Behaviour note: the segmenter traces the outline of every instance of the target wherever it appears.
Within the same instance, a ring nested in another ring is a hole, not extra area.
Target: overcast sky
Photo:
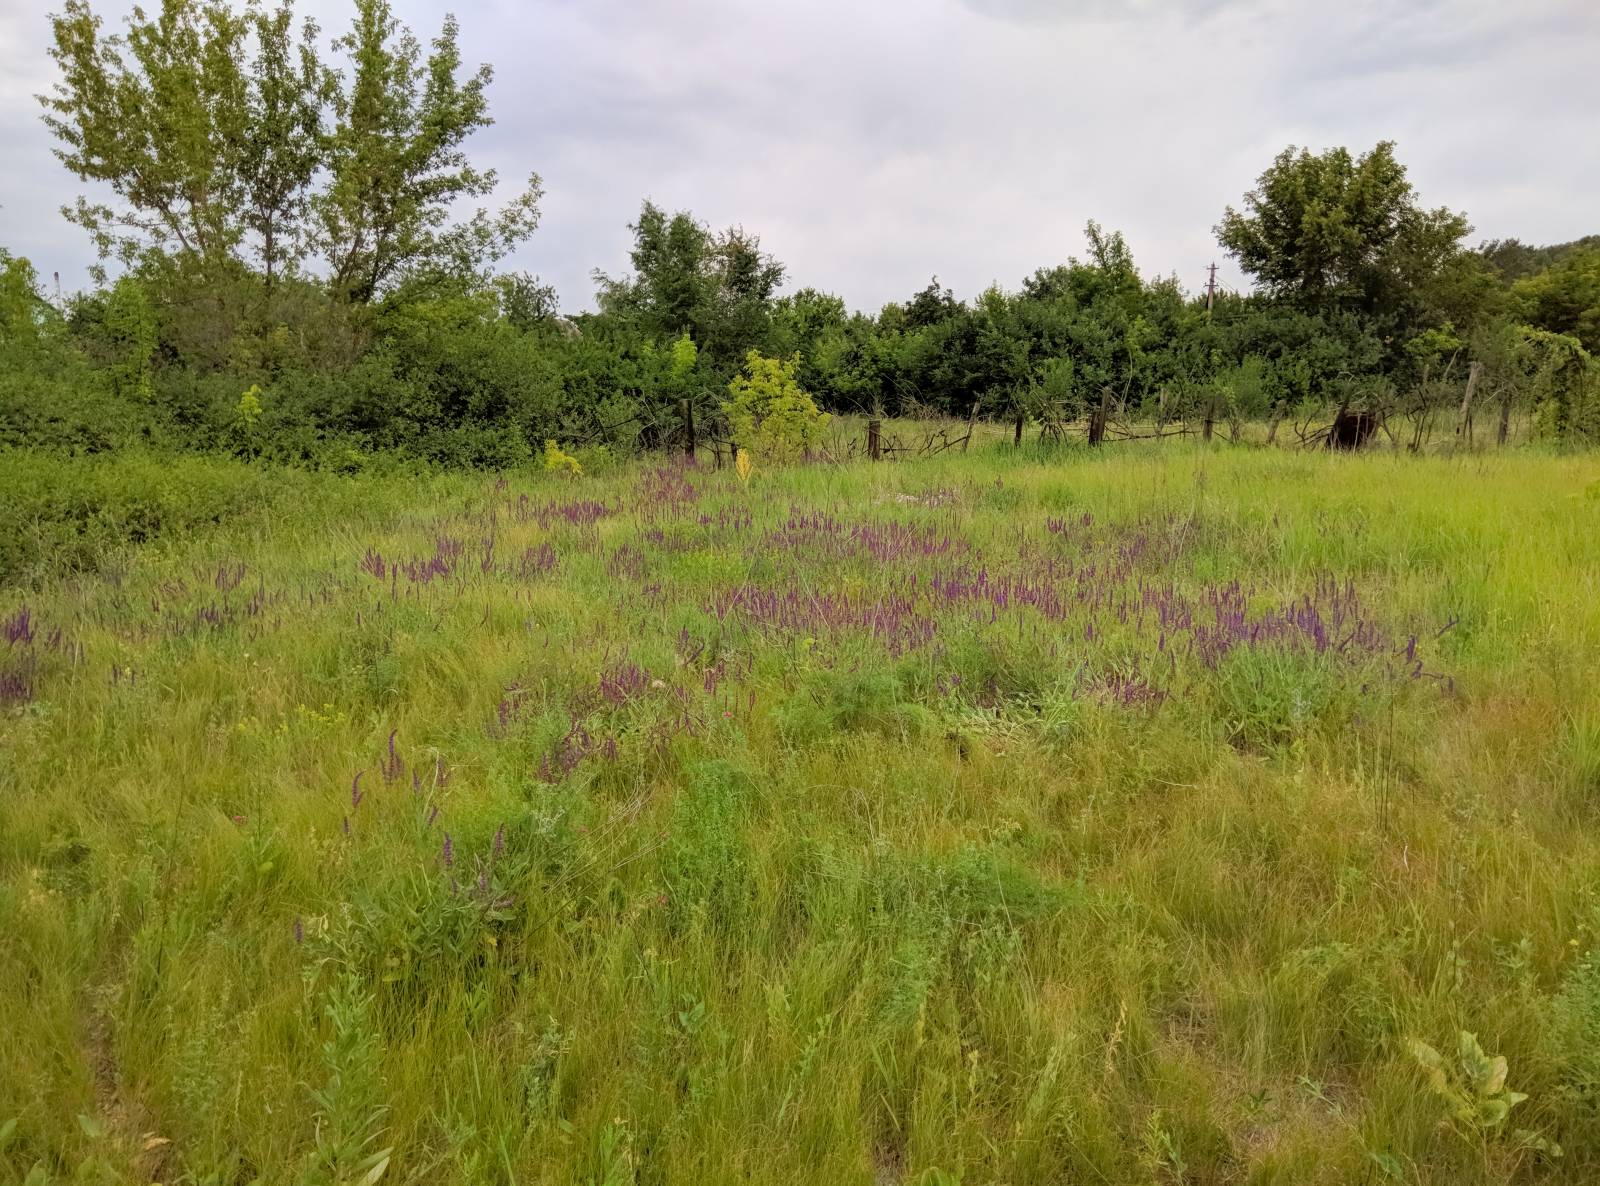
[[[1424,202],[1466,211],[1479,238],[1556,242],[1600,231],[1600,0],[785,0],[396,0],[397,14],[426,38],[449,8],[460,17],[465,57],[497,67],[490,100],[497,123],[474,141],[475,155],[511,183],[537,169],[547,189],[539,232],[508,262],[554,282],[568,311],[592,306],[591,269],[625,270],[629,223],[645,197],[718,226],[740,223],[789,267],[789,287],[816,285],[863,309],[908,296],[935,274],[964,298],[1083,252],[1082,225],[1091,217],[1126,234],[1141,269],[1199,287],[1213,258],[1230,284],[1239,280],[1213,243],[1212,227],[1284,145],[1366,147],[1393,138]],[[80,188],[55,159],[33,95],[49,87],[54,67],[44,53],[51,0],[0,0],[0,245],[32,258],[44,277],[58,269],[68,290],[85,283],[90,246],[56,210]],[[342,27],[336,3],[315,5],[325,28]]]

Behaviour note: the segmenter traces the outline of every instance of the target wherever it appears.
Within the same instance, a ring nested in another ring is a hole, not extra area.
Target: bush
[[[768,358],[753,350],[746,357],[745,370],[728,384],[732,399],[725,406],[736,445],[748,451],[758,461],[773,463],[793,461],[805,456],[820,440],[829,416],[819,410],[811,396],[801,389],[797,381],[798,355],[787,360]]]
[[[144,456],[90,459],[40,453],[0,452],[0,486],[7,494],[0,502],[0,584],[24,582],[64,572],[96,569],[123,547],[202,528],[304,494],[294,471],[260,469],[238,463],[195,457],[163,458]]]

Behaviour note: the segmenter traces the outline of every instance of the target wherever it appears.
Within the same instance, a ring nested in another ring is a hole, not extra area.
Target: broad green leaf
[[[1495,1057],[1490,1063],[1488,1077],[1481,1089],[1485,1094],[1495,1094],[1500,1092],[1504,1086],[1508,1072],[1508,1064],[1504,1055]]]
[[[388,1166],[392,1152],[392,1147],[381,1151],[374,1155],[372,1167],[356,1181],[355,1186],[373,1186],[382,1176]]]

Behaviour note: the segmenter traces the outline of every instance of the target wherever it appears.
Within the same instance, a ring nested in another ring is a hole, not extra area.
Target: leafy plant
[[[582,466],[576,458],[562,450],[554,439],[545,441],[544,456],[544,469],[548,472],[557,472],[575,476],[581,475],[583,471]]]
[[[820,440],[829,415],[820,411],[811,396],[801,389],[797,380],[798,356],[785,360],[768,358],[753,350],[746,355],[744,372],[734,377],[728,386],[732,399],[724,405],[736,445],[760,462],[777,463],[795,461],[806,455]]]
[[[1457,1062],[1453,1067],[1436,1048],[1417,1038],[1410,1042],[1411,1053],[1423,1070],[1430,1089],[1446,1103],[1455,1122],[1474,1131],[1494,1131],[1504,1124],[1513,1108],[1528,1098],[1525,1094],[1511,1090],[1507,1085],[1508,1063],[1504,1056],[1487,1056],[1474,1033],[1463,1031],[1459,1036]]]
[[[371,1002],[352,977],[341,982],[330,994],[324,1011],[332,1034],[323,1045],[325,1078],[323,1086],[310,1092],[317,1114],[315,1153],[305,1181],[306,1186],[373,1186],[384,1174],[393,1151],[391,1147],[372,1149],[381,1135],[388,1108],[382,1101],[381,1048],[370,1023]]]
[[[1508,1062],[1504,1055],[1488,1056],[1475,1034],[1463,1030],[1459,1035],[1456,1061],[1452,1065],[1436,1048],[1418,1039],[1411,1039],[1410,1051],[1422,1070],[1430,1090],[1447,1105],[1450,1123],[1464,1136],[1485,1142],[1501,1134],[1512,1110],[1529,1097],[1508,1087]],[[1537,1150],[1555,1158],[1561,1155],[1559,1146],[1528,1130],[1518,1129],[1511,1134],[1517,1147]]]

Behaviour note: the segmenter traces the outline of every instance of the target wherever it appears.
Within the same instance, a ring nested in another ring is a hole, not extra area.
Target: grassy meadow
[[[0,462],[0,484],[42,491],[5,512],[13,564],[0,607],[0,1182],[54,1183],[862,1183],[1582,1183],[1600,1173],[1600,459],[1523,451],[1450,457],[1350,456],[1161,442],[1050,454],[989,444],[924,460],[733,473],[654,458],[584,473],[283,475],[227,461]],[[91,479],[105,490],[147,485],[161,497],[124,513],[68,489]]]

